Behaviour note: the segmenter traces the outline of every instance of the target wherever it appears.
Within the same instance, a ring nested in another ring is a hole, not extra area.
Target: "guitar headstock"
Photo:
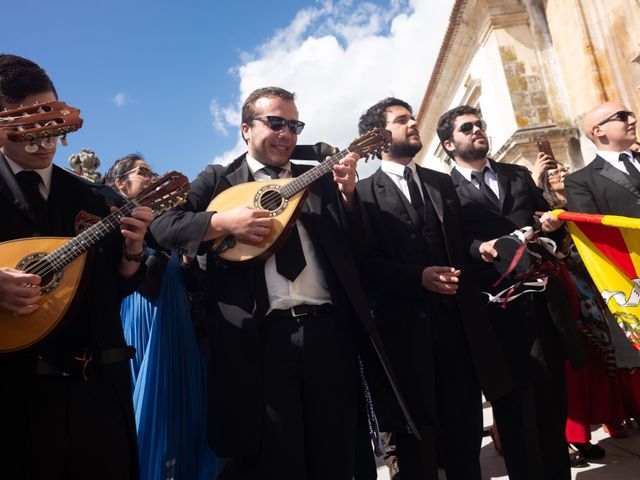
[[[33,141],[40,138],[47,138],[66,135],[81,128],[83,121],[80,117],[80,110],[69,106],[62,102],[49,102],[8,110],[0,111],[0,128],[6,131],[8,139],[15,142],[22,141]]]
[[[160,177],[147,187],[135,198],[135,202],[140,205],[150,207],[153,211],[155,216],[158,216],[164,212],[169,210],[186,201],[186,197],[190,189],[190,184],[188,178],[179,172],[172,171]]]
[[[377,128],[364,134],[350,144],[348,148],[350,152],[356,152],[362,157],[367,157],[367,159],[375,155],[380,155],[382,151],[387,151],[392,139],[391,131],[381,128]]]

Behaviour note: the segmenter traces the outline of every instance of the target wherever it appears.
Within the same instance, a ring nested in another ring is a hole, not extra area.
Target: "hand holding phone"
[[[555,168],[555,164],[557,164],[556,160],[550,145],[549,141],[545,140],[543,141],[537,142],[538,149],[540,153],[544,153],[550,157],[554,164],[554,166],[549,168]]]

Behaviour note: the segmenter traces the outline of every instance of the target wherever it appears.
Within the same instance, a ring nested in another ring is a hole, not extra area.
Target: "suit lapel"
[[[381,207],[392,213],[396,217],[400,218],[417,228],[421,226],[423,222],[421,217],[402,192],[398,188],[388,175],[379,168],[374,175],[374,180],[376,187],[376,192],[380,200]]]
[[[322,211],[322,180],[318,179],[318,180],[310,184],[307,190],[305,203],[302,208],[302,211],[320,215]],[[296,178],[305,172],[309,170],[309,168],[302,165],[299,165],[292,162],[291,167],[292,178]]]
[[[499,188],[499,200],[500,202],[501,214],[504,210],[505,200],[509,197],[510,193],[510,186],[512,181],[512,177],[509,171],[502,169],[500,165],[496,162],[490,159],[489,161],[497,177]]]
[[[253,176],[251,172],[245,159],[245,155],[242,155],[230,165],[225,174],[225,178],[230,185],[236,185],[254,180]]]
[[[5,196],[8,200],[14,204],[16,208],[26,216],[34,223],[38,223],[36,215],[32,209],[19,186],[11,169],[3,154],[0,152],[0,193]]]
[[[429,174],[428,170],[417,166],[417,172],[422,184],[422,188],[431,201],[431,202],[442,225],[443,223],[443,201],[442,196],[434,177]]]
[[[631,193],[637,198],[640,198],[640,192],[631,182],[628,176],[598,156],[594,160],[594,170],[600,175],[617,184]]]
[[[458,186],[457,190],[460,195],[474,202],[482,205],[486,208],[497,214],[501,214],[497,207],[488,199],[485,196],[483,192],[464,177],[458,170],[454,169],[451,174],[454,181]]]

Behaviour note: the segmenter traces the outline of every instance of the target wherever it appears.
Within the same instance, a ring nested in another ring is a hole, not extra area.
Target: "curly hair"
[[[436,132],[445,151],[452,159],[455,155],[444,147],[444,142],[451,139],[453,135],[454,125],[456,118],[465,115],[474,115],[480,118],[481,114],[479,110],[468,105],[461,105],[446,112],[438,119]]]
[[[361,135],[376,128],[384,128],[386,124],[386,117],[387,109],[394,106],[400,106],[406,108],[409,112],[413,113],[410,105],[406,102],[397,98],[391,97],[387,97],[374,105],[361,115],[358,125],[359,134]]]

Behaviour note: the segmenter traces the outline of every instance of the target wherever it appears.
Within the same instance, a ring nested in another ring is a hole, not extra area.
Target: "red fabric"
[[[639,421],[640,417],[640,372],[637,368],[633,372],[629,369],[618,369],[618,381],[619,381],[622,393],[622,399],[624,407],[624,413],[626,418],[634,418]]]
[[[606,226],[589,223],[577,225],[598,250],[625,275],[630,279],[637,278],[638,274],[629,252],[629,248],[626,243],[620,229]]]
[[[608,378],[601,361],[597,358],[590,348],[588,348],[589,357],[587,366],[579,371],[574,370],[569,362],[565,362],[565,369],[567,381],[568,405],[568,417],[565,431],[568,443],[588,443],[591,437],[591,425],[608,424],[619,424],[625,419],[625,412],[621,390],[621,385],[619,381]],[[638,375],[637,392],[640,400],[640,375]]]

